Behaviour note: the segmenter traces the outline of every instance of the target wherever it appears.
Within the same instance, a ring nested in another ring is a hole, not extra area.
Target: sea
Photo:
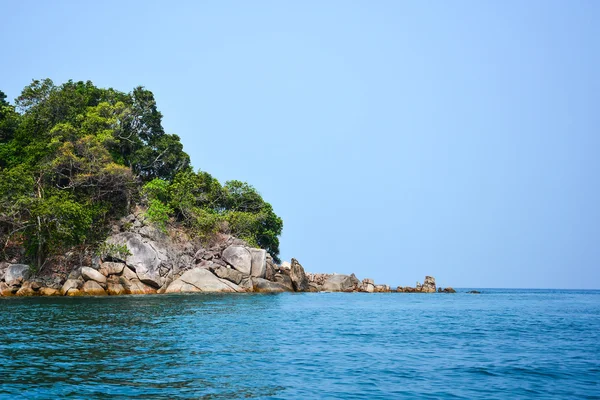
[[[495,399],[600,399],[600,291],[478,289],[482,294],[467,294],[468,289],[459,289],[457,294],[356,293],[206,294],[71,298],[0,298],[0,399],[48,399],[67,398],[90,399]]]

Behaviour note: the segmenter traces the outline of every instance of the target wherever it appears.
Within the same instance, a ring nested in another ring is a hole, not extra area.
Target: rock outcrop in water
[[[354,292],[377,293],[393,291],[388,285],[378,285],[371,279],[359,280],[355,275],[306,273],[303,267],[296,259],[278,265],[265,250],[251,247],[241,240],[229,235],[222,235],[210,246],[194,246],[188,238],[162,232],[146,222],[142,214],[125,217],[107,239],[101,255],[90,259],[86,265],[75,266],[68,271],[47,270],[37,274],[26,264],[0,263],[0,296],[45,296],[62,295],[66,296],[181,293],[206,292],[237,293],[249,292],[268,293],[293,292]],[[397,288],[401,292],[432,293],[436,291],[435,279],[427,275],[424,284],[414,288]]]

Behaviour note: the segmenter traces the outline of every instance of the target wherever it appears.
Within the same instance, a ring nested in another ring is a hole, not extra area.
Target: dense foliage
[[[106,236],[110,222],[128,213],[139,202],[148,207],[147,216],[164,230],[172,222],[178,221],[197,237],[207,239],[219,231],[226,231],[264,248],[277,258],[282,221],[251,185],[233,180],[222,185],[206,172],[194,173],[178,136],[165,133],[153,94],[141,86],[128,93],[95,87],[91,82],[68,82],[57,87],[50,79],[35,80],[24,89],[13,105],[9,104],[4,93],[0,92],[0,250],[15,245],[24,247],[29,258],[40,266],[48,255],[60,252],[71,246],[81,245],[98,246]]]

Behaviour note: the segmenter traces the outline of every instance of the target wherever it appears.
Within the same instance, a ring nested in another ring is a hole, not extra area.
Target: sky
[[[195,169],[207,171],[223,182],[237,178],[251,183],[284,221],[280,257],[298,259],[307,271],[349,273],[393,286],[409,286],[432,274],[440,286],[526,288],[600,288],[600,2],[578,0],[478,1],[258,1],[0,1],[0,88],[13,100],[32,79],[51,78],[57,85],[73,78],[128,92],[140,84],[154,92],[166,132],[179,134]]]

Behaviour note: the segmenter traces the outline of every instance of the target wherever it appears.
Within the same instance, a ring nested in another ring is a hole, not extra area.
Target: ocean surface
[[[452,294],[387,294],[337,293],[258,295],[171,295],[88,298],[0,298],[0,398],[112,398],[169,399],[274,398],[289,399],[336,398],[512,399],[517,398],[600,399],[600,291],[530,290],[483,290],[479,296],[465,293]]]

